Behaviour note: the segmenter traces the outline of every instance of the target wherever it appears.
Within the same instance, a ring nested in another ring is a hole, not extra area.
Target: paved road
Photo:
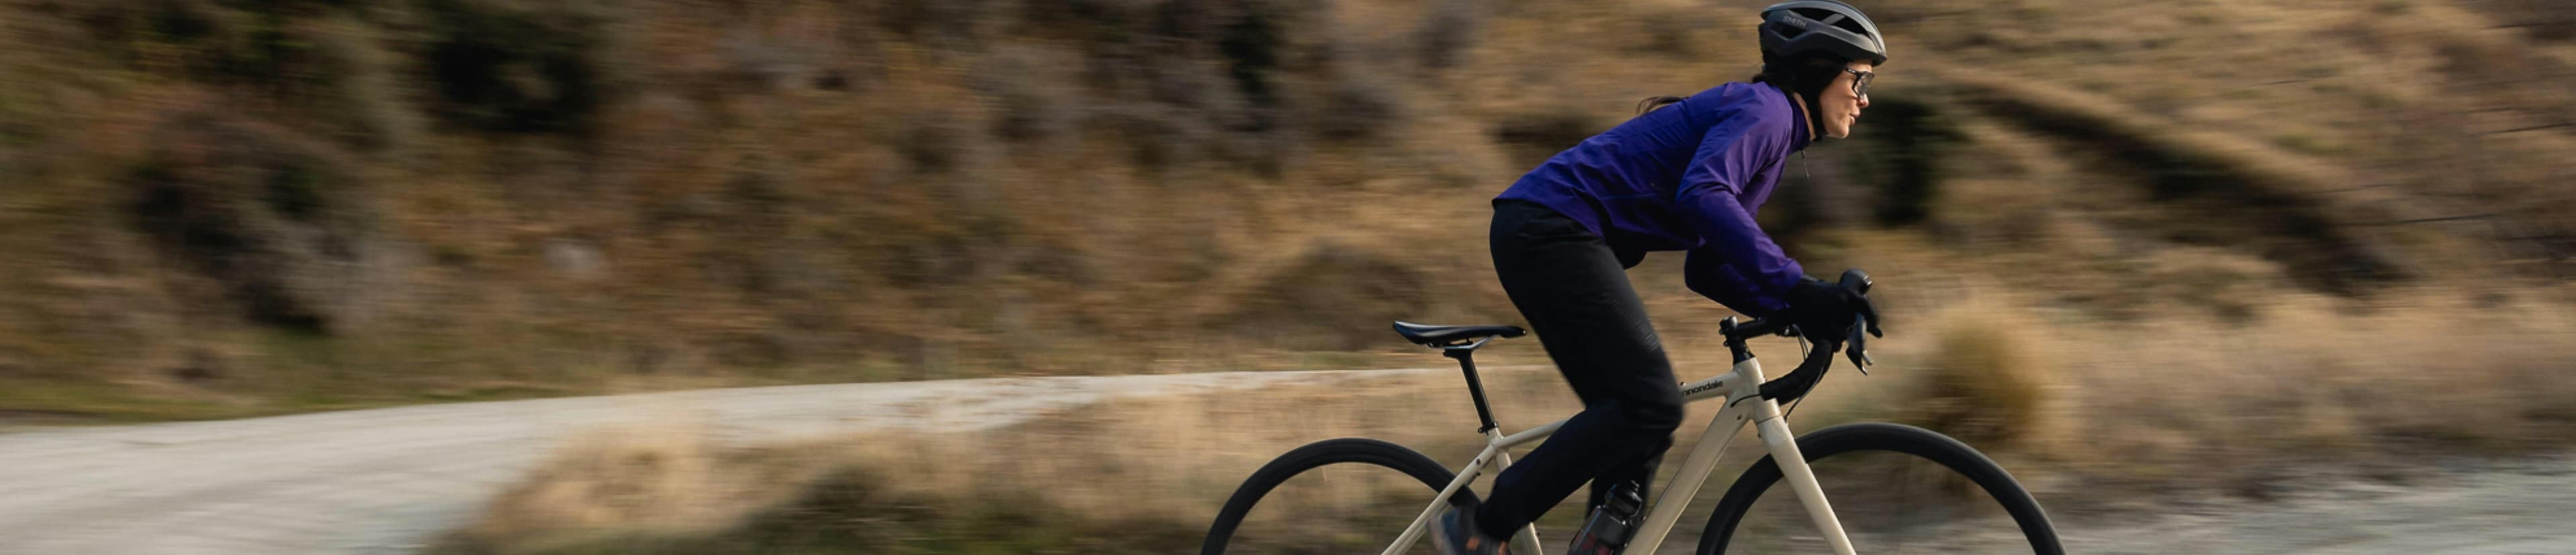
[[[224,421],[45,430],[0,434],[0,554],[230,555],[409,553],[434,535],[461,524],[495,494],[572,435],[607,426],[672,418],[674,414],[711,426],[726,440],[784,439],[890,428],[961,430],[1001,425],[1035,414],[1110,398],[1261,387],[1286,381],[1391,376],[1407,371],[1283,372],[1005,379],[772,387],[595,397],[435,405]]]

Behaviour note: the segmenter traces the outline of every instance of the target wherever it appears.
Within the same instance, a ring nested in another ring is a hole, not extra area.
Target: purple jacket
[[[1678,103],[1642,114],[1550,158],[1496,198],[1538,202],[1583,224],[1605,240],[1624,265],[1632,267],[1649,251],[1687,250],[1686,283],[1694,291],[1742,313],[1761,318],[1785,306],[1784,295],[1805,273],[1759,228],[1753,217],[1777,184],[1787,155],[1808,146],[1807,124],[1790,98],[1768,84],[1730,83],[1698,93]]]

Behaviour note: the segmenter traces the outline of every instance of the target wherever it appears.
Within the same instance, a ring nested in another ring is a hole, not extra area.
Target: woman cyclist
[[[1758,30],[1764,68],[1748,83],[1728,83],[1685,98],[1650,98],[1647,112],[1550,158],[1496,198],[1490,245],[1501,284],[1586,407],[1521,461],[1498,475],[1493,490],[1481,505],[1455,508],[1442,516],[1433,539],[1441,554],[1505,554],[1508,538],[1588,481],[1593,484],[1589,506],[1599,506],[1613,487],[1626,482],[1642,494],[1684,413],[1683,396],[1638,296],[1623,273],[1651,251],[1686,251],[1687,287],[1740,313],[1798,324],[1803,330],[1847,330],[1860,299],[1843,289],[1809,277],[1757,225],[1753,216],[1775,188],[1787,157],[1821,138],[1844,138],[1868,102],[1867,90],[1875,68],[1888,60],[1880,32],[1857,8],[1833,0],[1793,0],[1764,8]]]

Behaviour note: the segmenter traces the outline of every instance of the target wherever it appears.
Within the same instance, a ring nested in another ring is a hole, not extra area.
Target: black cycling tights
[[[1610,486],[1628,480],[1647,485],[1684,414],[1682,396],[1669,363],[1621,263],[1606,243],[1579,223],[1538,203],[1499,199],[1491,231],[1491,248],[1499,280],[1585,407],[1541,445],[1496,477],[1496,485],[1476,516],[1479,530],[1501,538],[1532,522],[1587,481],[1594,482],[1588,507],[1599,505]]]

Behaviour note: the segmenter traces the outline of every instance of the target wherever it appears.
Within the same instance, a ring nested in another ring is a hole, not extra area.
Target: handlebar
[[[1722,323],[1721,330],[1726,339],[1732,342],[1739,342],[1748,339],[1772,335],[1795,336],[1795,329],[1786,323],[1757,318],[1747,321]]]
[[[1865,372],[1872,361],[1866,354],[1864,329],[1876,330],[1876,322],[1855,322],[1847,337],[1807,335],[1815,344],[1798,366],[1788,374],[1761,385],[1760,393],[1764,398],[1784,402],[1800,398],[1819,383],[1824,372],[1830,369],[1837,347],[1842,347],[1856,367]],[[1739,360],[1750,358],[1743,341],[1753,338],[1774,335],[1796,337],[1807,333],[1791,323],[1769,319],[1755,319],[1738,323],[1731,318],[1721,324],[1721,332]],[[1836,285],[1864,297],[1873,284],[1866,273],[1854,269],[1845,271]],[[1865,310],[1866,318],[1875,318],[1874,310]]]

